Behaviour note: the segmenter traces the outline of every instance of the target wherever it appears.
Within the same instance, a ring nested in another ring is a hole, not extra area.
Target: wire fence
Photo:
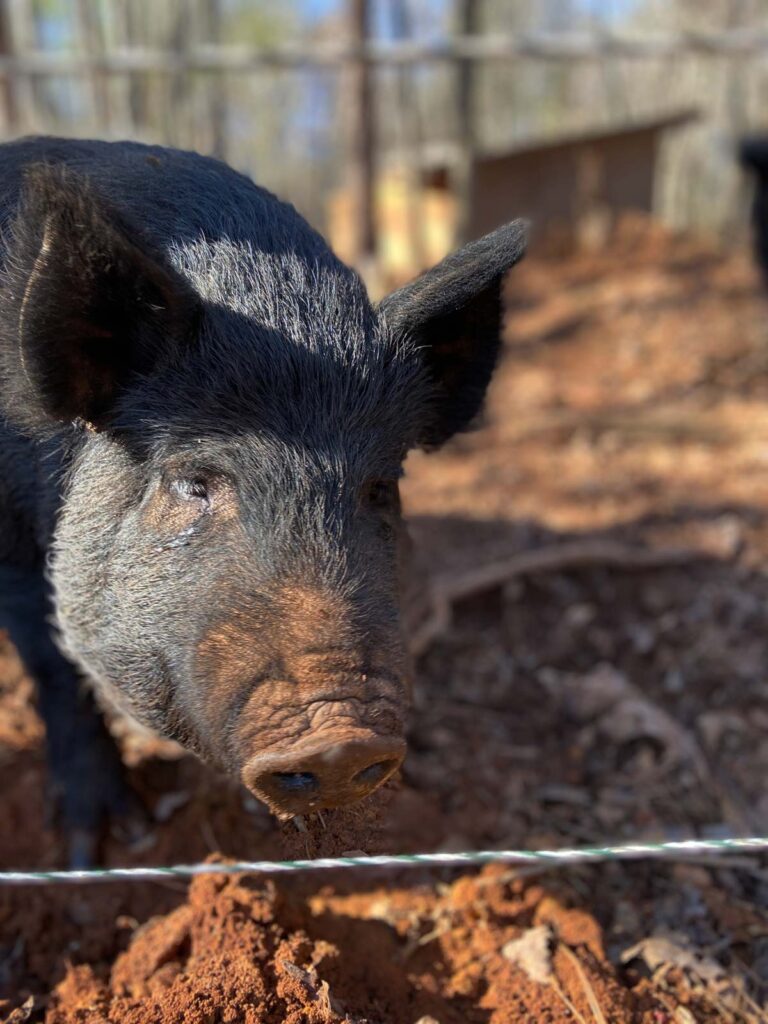
[[[471,867],[494,863],[543,868],[644,859],[677,860],[705,855],[721,855],[739,852],[768,853],[768,837],[681,840],[658,843],[636,843],[614,846],[544,850],[496,850],[364,856],[345,856],[307,860],[207,862],[187,865],[114,868],[96,868],[84,870],[38,871],[0,871],[0,886],[74,884],[128,881],[155,881],[172,877],[189,878],[201,875],[255,873],[270,875],[324,870],[428,868]]]

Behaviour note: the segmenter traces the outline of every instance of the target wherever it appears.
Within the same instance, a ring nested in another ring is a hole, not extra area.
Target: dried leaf
[[[625,675],[609,664],[599,664],[586,674],[551,673],[543,681],[549,690],[562,701],[565,710],[574,720],[586,723],[581,737],[585,745],[591,745],[597,736],[601,736],[618,745],[641,739],[655,740],[663,750],[661,768],[666,769],[686,761],[695,765],[700,772],[705,771],[702,755],[690,733],[673,717],[630,682]]]
[[[692,987],[705,986],[714,994],[717,1001],[729,1009],[738,1010],[744,995],[740,979],[728,973],[722,965],[712,957],[692,946],[686,936],[677,934],[650,936],[621,953],[621,961],[625,963],[638,958],[643,960],[653,973],[662,968],[675,967],[684,973]]]
[[[344,1011],[340,1004],[331,994],[329,985],[327,981],[319,979],[317,971],[313,964],[309,969],[304,969],[289,961],[281,961],[281,965],[285,972],[299,982],[305,989],[310,997],[315,1001],[329,1014],[333,1013],[343,1015]]]
[[[675,1018],[676,1024],[698,1024],[696,1019],[689,1009],[683,1006],[678,1006],[675,1011]]]
[[[23,1004],[12,1011],[8,1017],[4,1018],[2,1024],[23,1024],[28,1021],[35,1007],[35,997],[31,994]]]

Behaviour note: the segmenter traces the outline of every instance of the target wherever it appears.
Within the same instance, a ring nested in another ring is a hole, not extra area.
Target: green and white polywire
[[[582,848],[569,848],[550,850],[495,850],[367,856],[345,856],[307,860],[271,861],[242,861],[117,868],[98,868],[83,870],[39,871],[0,871],[0,886],[25,885],[78,884],[117,881],[153,881],[176,877],[189,878],[197,875],[255,873],[271,875],[284,873],[357,868],[399,869],[409,867],[444,867],[473,866],[491,863],[519,865],[564,866],[575,864],[640,859],[658,859],[677,860],[696,855],[714,855],[738,852],[768,853],[768,837],[747,837],[743,838],[701,839]]]

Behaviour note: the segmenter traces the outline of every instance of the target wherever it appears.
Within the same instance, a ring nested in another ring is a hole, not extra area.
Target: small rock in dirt
[[[527,930],[522,936],[505,944],[502,949],[502,953],[506,959],[522,969],[531,979],[542,984],[549,984],[553,975],[552,954],[552,946],[554,938],[554,934],[550,925],[542,925]]]
[[[588,721],[605,713],[632,692],[633,688],[624,674],[610,664],[602,663],[583,675],[565,675],[560,678],[561,691],[567,711],[578,721]]]
[[[593,604],[585,603],[574,603],[568,607],[565,612],[565,621],[568,627],[575,630],[583,629],[596,619],[597,610]]]

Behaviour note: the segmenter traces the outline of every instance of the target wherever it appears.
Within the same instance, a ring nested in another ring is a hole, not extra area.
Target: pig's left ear
[[[120,397],[130,383],[180,352],[196,315],[196,303],[184,281],[160,253],[81,177],[59,168],[41,165],[26,171],[19,214],[11,233],[9,258],[0,303],[3,397],[6,411],[24,427],[39,430],[80,419],[100,428],[108,427]]]
[[[430,421],[418,443],[425,448],[437,448],[455,433],[466,428],[480,409],[497,360],[501,342],[502,314],[502,282],[504,274],[523,257],[526,245],[527,223],[518,220],[506,225],[453,253],[432,269],[382,301],[381,310],[388,325],[396,334],[410,339],[420,350],[435,390],[435,407]]]

